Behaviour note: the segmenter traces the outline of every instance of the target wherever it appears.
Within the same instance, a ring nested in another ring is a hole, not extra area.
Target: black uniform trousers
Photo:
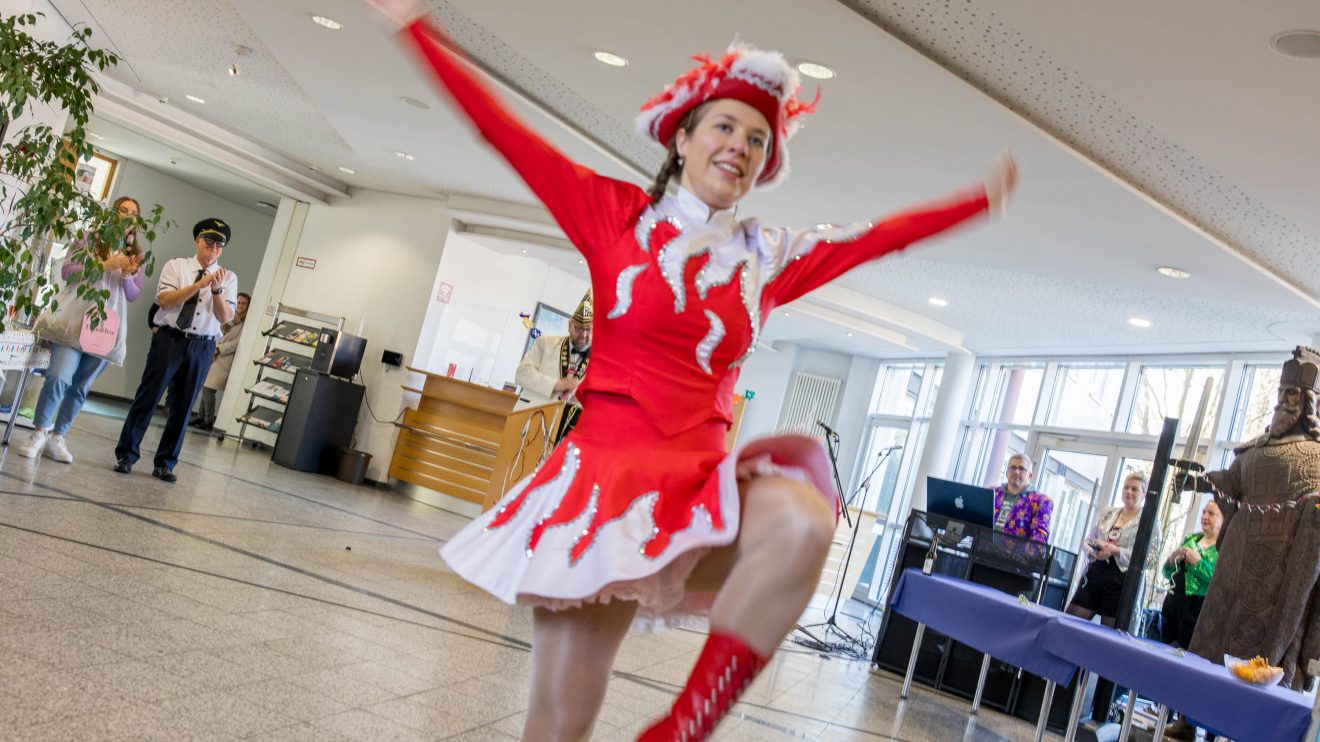
[[[122,429],[116,448],[116,457],[136,464],[140,457],[139,446],[163,393],[168,389],[173,397],[166,424],[157,448],[154,466],[172,470],[177,463],[189,414],[198,393],[202,387],[213,358],[216,343],[214,338],[188,335],[173,327],[163,326],[153,334],[142,378]]]

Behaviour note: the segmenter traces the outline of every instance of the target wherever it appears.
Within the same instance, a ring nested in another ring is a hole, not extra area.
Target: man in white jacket
[[[515,379],[521,390],[521,396],[533,404],[544,404],[551,401],[560,400],[576,405],[575,395],[576,389],[586,371],[589,359],[592,336],[593,310],[590,290],[588,291],[570,319],[568,336],[542,336],[535,340],[518,367]]]

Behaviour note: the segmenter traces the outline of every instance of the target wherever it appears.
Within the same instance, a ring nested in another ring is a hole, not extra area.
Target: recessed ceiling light
[[[848,332],[846,333],[847,337],[852,337],[854,333]]]
[[[88,132],[88,136],[96,140],[105,142],[114,141],[113,138],[103,136],[93,132]]]
[[[422,110],[429,110],[432,106],[418,99],[408,96],[403,96],[399,99],[404,103],[412,107]]]
[[[355,174],[356,171],[347,167],[339,166],[338,170],[344,173],[351,175]]]
[[[604,64],[615,67],[623,67],[628,65],[628,60],[621,56],[605,51],[596,51],[593,56],[598,61]]]
[[[585,261],[582,259],[578,259],[577,263],[578,262],[580,264],[584,264]]]
[[[189,94],[185,94],[185,98],[194,103],[201,104],[205,104],[205,100],[197,96]]]
[[[330,18],[318,15],[312,15],[311,20],[315,23],[331,30],[338,30],[342,29],[342,24]]]
[[[1148,328],[1152,326],[1152,322],[1148,319],[1137,317],[1132,317],[1127,321],[1132,325],[1141,328]]]
[[[256,202],[257,206],[264,207],[272,209],[276,209],[278,208],[276,204],[269,202],[260,200]]]
[[[787,317],[791,316],[789,312],[785,311],[784,314],[785,317]]]
[[[521,249],[521,253],[523,254],[527,254],[528,251],[525,249]]]
[[[938,307],[944,307],[948,305],[948,301],[942,298],[938,297],[931,297],[927,300],[930,304]]]
[[[817,63],[807,62],[802,62],[797,65],[797,69],[801,74],[814,79],[825,80],[834,78],[836,74],[834,70],[828,67]]]
[[[1276,35],[1270,40],[1271,47],[1284,56],[1300,59],[1320,59],[1320,32],[1309,30],[1290,30]]]
[[[1158,273],[1164,276],[1172,278],[1181,279],[1189,278],[1191,274],[1184,270],[1175,267],[1167,266],[1163,266],[1156,269]]]
[[[395,155],[401,159],[408,161],[415,161],[416,157],[415,155],[406,152],[400,151],[395,151]]]

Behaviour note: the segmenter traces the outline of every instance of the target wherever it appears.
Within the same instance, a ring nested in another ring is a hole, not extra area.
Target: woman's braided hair
[[[700,121],[711,104],[710,100],[691,109],[683,118],[678,126],[673,139],[669,144],[666,158],[653,183],[647,192],[650,197],[650,203],[654,205],[664,198],[669,182],[682,171],[682,159],[677,150],[677,130],[691,132]]]

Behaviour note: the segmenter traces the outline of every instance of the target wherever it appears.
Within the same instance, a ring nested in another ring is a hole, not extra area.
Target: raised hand
[[[1017,168],[1012,155],[1006,152],[992,168],[985,181],[985,191],[991,211],[998,212],[1003,210],[1015,191],[1017,183]]]
[[[423,15],[425,11],[419,0],[362,0],[363,4],[375,11],[396,28],[401,28],[408,25],[415,19]]]

